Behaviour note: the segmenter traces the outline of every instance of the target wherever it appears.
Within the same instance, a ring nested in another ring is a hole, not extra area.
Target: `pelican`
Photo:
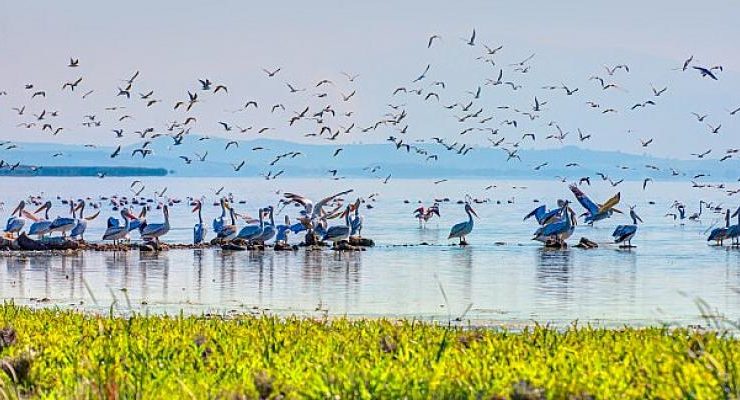
[[[170,229],[168,206],[166,203],[163,207],[164,222],[155,224],[147,224],[140,229],[142,239],[154,239],[157,244],[159,243],[159,238],[164,235],[168,233]]]
[[[729,227],[727,231],[727,239],[732,239],[732,246],[736,246],[740,245],[740,206],[731,217],[738,216],[738,223]]]
[[[586,223],[593,224],[594,222],[608,218],[615,212],[622,213],[622,212],[613,207],[620,202],[620,193],[618,193],[604,203],[605,204],[597,205],[589,198],[575,185],[570,185],[569,187],[572,192],[581,205],[588,211],[584,214]]]
[[[252,241],[258,239],[261,235],[264,229],[264,225],[263,216],[265,209],[260,208],[258,211],[259,223],[257,224],[251,224],[244,227],[238,232],[237,238],[243,239],[248,241]]]
[[[102,240],[113,240],[114,245],[118,244],[118,241],[127,237],[129,232],[130,219],[136,219],[125,207],[120,212],[122,218],[125,224],[121,225],[116,224],[117,219],[113,218],[109,218],[107,228],[103,235]]]
[[[37,214],[42,211],[45,211],[45,215],[44,219],[40,219],[33,222],[29,228],[28,235],[38,235],[39,238],[50,232],[50,228],[52,223],[49,219],[49,210],[52,205],[51,201],[46,201],[43,205],[36,210],[33,214]]]
[[[87,227],[87,222],[93,220],[100,214],[99,210],[93,215],[88,217],[84,217],[85,200],[80,200],[80,201],[76,208],[73,209],[73,218],[75,210],[79,210],[79,219],[76,220],[76,224],[70,233],[70,237],[74,238],[79,237],[81,241],[84,241],[84,233]]]
[[[56,232],[62,232],[62,238],[66,238],[66,232],[72,230],[75,226],[77,222],[75,218],[75,209],[74,202],[70,200],[70,213],[73,217],[63,217],[57,216],[52,222],[49,228],[49,233]]]
[[[148,208],[145,204],[137,217],[133,216],[129,211],[129,215],[131,215],[131,220],[129,223],[128,232],[131,232],[135,230],[141,230],[141,228],[147,224],[146,220],[146,216]],[[118,225],[117,221],[115,225]]]
[[[355,237],[361,238],[361,233],[363,226],[364,218],[359,212],[361,201],[359,197],[352,206],[354,210],[354,216],[351,218],[350,223],[351,230],[350,233],[350,237]]]
[[[335,245],[339,242],[348,240],[350,232],[350,206],[347,206],[344,212],[341,213],[345,220],[345,225],[337,225],[330,227],[324,232],[322,237],[322,241],[332,241]]]
[[[25,224],[26,221],[23,217],[23,211],[25,207],[25,201],[20,201],[17,207],[13,211],[7,221],[6,226],[4,231],[11,234],[11,235],[19,233]],[[15,217],[16,212],[19,216]]]
[[[263,243],[271,239],[276,235],[276,231],[273,214],[274,210],[273,206],[269,206],[263,211],[269,214],[270,222],[265,224],[264,225],[261,233],[256,240]]]
[[[546,225],[552,222],[555,222],[561,214],[564,203],[561,199],[557,201],[558,207],[547,212],[546,206],[542,205],[533,210],[522,219],[525,221],[531,217],[534,216],[537,221],[539,225]]]
[[[193,228],[193,240],[194,244],[199,244],[203,242],[207,232],[206,228],[203,223],[202,214],[202,202],[196,199],[194,209],[193,207],[192,212],[198,212],[198,222]]]
[[[227,204],[225,204],[225,209],[228,209],[230,214],[231,224],[223,225],[222,224],[221,228],[217,233],[217,239],[221,241],[221,242],[230,241],[237,237],[237,229],[235,216],[235,212],[233,208]]]
[[[723,240],[727,238],[729,228],[730,228],[731,211],[727,208],[725,215],[725,226],[716,228],[712,230],[706,241],[715,241],[717,246],[722,246]]]
[[[632,247],[631,240],[634,236],[637,230],[637,226],[638,222],[643,223],[642,219],[638,216],[634,210],[635,206],[630,206],[630,217],[633,223],[632,225],[618,225],[612,234],[615,243],[622,243],[626,241],[628,243],[625,245],[621,245],[620,247],[628,248]]]
[[[275,244],[278,245],[283,244],[287,244],[287,237],[288,233],[292,230],[292,226],[291,226],[289,217],[286,214],[285,217],[284,224],[279,225],[276,227],[277,231],[275,238]]]
[[[472,232],[474,225],[473,215],[479,218],[477,214],[470,205],[467,201],[465,204],[465,210],[468,216],[468,221],[463,222],[456,224],[452,227],[447,239],[456,238],[460,239],[459,245],[467,245],[465,237]]]
[[[570,202],[566,200],[561,203],[562,205],[558,210],[558,219],[542,226],[535,231],[533,240],[536,240],[547,243],[553,243],[561,245],[571,236],[577,223],[574,213],[569,206]]]
[[[226,224],[226,209],[227,209],[224,198],[220,198],[221,215],[213,220],[212,226],[214,231],[217,235]]]

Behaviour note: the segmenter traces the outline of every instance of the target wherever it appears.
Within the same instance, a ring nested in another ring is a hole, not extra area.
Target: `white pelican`
[[[124,224],[122,225],[116,225],[114,219],[108,221],[108,226],[102,238],[104,240],[113,240],[115,246],[120,239],[127,238],[129,232],[129,228],[130,220],[136,218],[125,207],[120,211]]]
[[[17,207],[12,211],[11,215],[7,221],[6,226],[4,231],[11,234],[11,235],[19,233],[25,224],[26,221],[23,217],[23,211],[25,207],[25,201],[20,201]],[[19,216],[15,217],[16,212]]]
[[[157,244],[159,243],[159,238],[164,235],[168,233],[170,229],[168,206],[166,203],[163,207],[163,213],[164,219],[163,223],[152,224],[148,224],[143,227],[140,232],[142,239],[154,239]]]
[[[465,210],[468,216],[468,221],[462,222],[457,224],[452,227],[450,232],[447,239],[460,238],[460,245],[466,244],[465,237],[472,232],[474,225],[473,214],[478,218],[477,214],[470,205],[467,201],[465,204]]]

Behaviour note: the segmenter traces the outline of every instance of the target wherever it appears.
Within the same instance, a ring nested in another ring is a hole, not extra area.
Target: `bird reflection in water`
[[[545,293],[566,297],[568,292],[570,281],[570,276],[572,264],[572,250],[568,249],[557,249],[539,248],[538,253],[536,278],[537,280],[537,289]]]

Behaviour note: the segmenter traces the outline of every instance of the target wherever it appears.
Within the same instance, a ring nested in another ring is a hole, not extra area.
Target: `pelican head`
[[[480,218],[475,211],[470,205],[469,203],[466,203],[465,208],[466,211],[469,212],[477,218],[480,219]]]
[[[37,214],[43,211],[49,210],[50,209],[52,205],[51,201],[46,201],[44,204],[35,211],[34,210],[34,214]]]
[[[26,204],[24,200],[20,201],[16,208],[15,208],[11,214],[11,215],[15,215],[16,213],[20,216],[18,217],[22,216],[22,214]]]

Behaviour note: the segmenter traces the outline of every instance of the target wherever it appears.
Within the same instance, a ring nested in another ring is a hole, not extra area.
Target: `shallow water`
[[[376,180],[327,181],[311,180],[188,179],[162,178],[145,180],[147,193],[167,187],[167,195],[180,198],[206,195],[209,206],[204,209],[207,226],[220,210],[210,204],[221,185],[248,203],[236,206],[244,213],[277,201],[276,189],[305,193],[316,199],[331,192],[353,187],[363,198],[379,191],[373,209],[363,209],[366,224],[362,235],[374,239],[378,246],[361,253],[307,252],[226,252],[219,249],[167,251],[157,254],[89,252],[72,255],[6,255],[0,259],[0,298],[24,304],[72,306],[92,310],[167,312],[273,312],[282,314],[411,317],[442,320],[454,319],[470,308],[463,319],[483,324],[521,324],[533,321],[563,324],[576,320],[610,325],[671,323],[678,324],[704,323],[695,302],[699,297],[729,318],[737,321],[740,310],[740,250],[708,246],[705,231],[722,217],[705,210],[700,222],[677,223],[664,216],[674,199],[687,203],[690,214],[698,210],[699,197],[737,207],[723,193],[691,191],[686,183],[656,183],[643,192],[640,182],[627,182],[620,186],[624,208],[633,203],[646,224],[640,226],[631,251],[621,250],[607,242],[615,225],[629,221],[618,214],[594,227],[579,226],[570,241],[574,244],[582,235],[600,243],[598,250],[544,250],[539,243],[529,240],[536,227],[533,221],[522,222],[522,216],[536,206],[532,199],[540,199],[552,205],[558,197],[574,200],[566,185],[556,182],[523,181],[517,182],[457,180],[434,185],[427,181],[393,180],[385,186]],[[5,215],[21,197],[37,193],[42,186],[47,197],[80,197],[124,193],[131,179],[22,179],[6,178],[1,180],[4,188]],[[461,198],[467,193],[477,198],[491,198],[491,203],[474,205],[480,217],[468,240],[472,245],[462,249],[445,240],[450,226],[466,218],[462,206],[452,202],[441,205],[442,217],[421,230],[412,215],[418,199],[430,204],[433,197]],[[195,218],[184,203],[172,208],[172,231],[163,240],[189,243]],[[87,240],[98,240],[105,228],[105,217],[116,214],[105,204],[100,217],[89,224]],[[596,201],[612,196],[614,189],[600,183],[583,189]],[[151,211],[149,221],[161,221],[159,211]],[[63,211],[62,205],[55,204],[52,215]],[[285,211],[293,217],[297,210],[289,206]],[[493,182],[497,188],[483,190]]]

